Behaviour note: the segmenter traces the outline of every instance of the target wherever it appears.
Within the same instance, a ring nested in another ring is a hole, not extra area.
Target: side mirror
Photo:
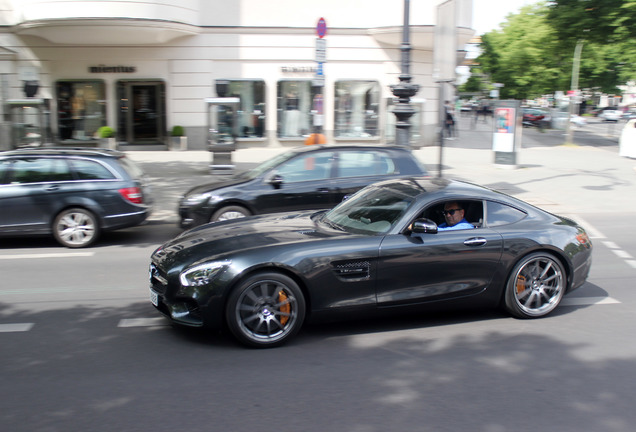
[[[429,219],[424,218],[422,219],[416,219],[412,224],[411,228],[413,233],[428,234],[434,234],[438,232],[438,227],[436,223]]]
[[[269,183],[276,189],[280,189],[283,183],[283,177],[277,174],[270,178]]]

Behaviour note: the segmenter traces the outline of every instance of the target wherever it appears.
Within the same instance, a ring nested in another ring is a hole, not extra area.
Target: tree
[[[482,34],[482,54],[476,59],[484,73],[488,74],[492,81],[504,84],[500,94],[502,98],[529,99],[557,91],[570,89],[574,49],[579,40],[583,42],[579,78],[579,88],[596,88],[607,93],[619,92],[617,86],[636,79],[636,0],[553,0],[523,7],[518,14],[509,14],[501,29]]]

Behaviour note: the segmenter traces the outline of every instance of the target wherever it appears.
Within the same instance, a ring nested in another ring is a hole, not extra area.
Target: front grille
[[[160,294],[164,294],[166,291],[168,283],[167,279],[167,275],[159,268],[153,263],[151,262],[149,272],[149,280],[153,290]]]

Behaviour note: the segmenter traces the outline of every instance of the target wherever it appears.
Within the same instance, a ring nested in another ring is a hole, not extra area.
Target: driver
[[[464,218],[465,212],[458,202],[454,201],[445,203],[444,208],[442,212],[446,221],[438,226],[438,231],[449,230],[471,229],[475,228]]]

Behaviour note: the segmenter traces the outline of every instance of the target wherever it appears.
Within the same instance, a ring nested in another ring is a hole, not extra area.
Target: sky
[[[480,35],[499,27],[500,24],[505,21],[506,16],[511,13],[518,13],[521,7],[528,4],[533,4],[538,2],[538,0],[473,0],[473,27],[476,31],[476,35]]]

